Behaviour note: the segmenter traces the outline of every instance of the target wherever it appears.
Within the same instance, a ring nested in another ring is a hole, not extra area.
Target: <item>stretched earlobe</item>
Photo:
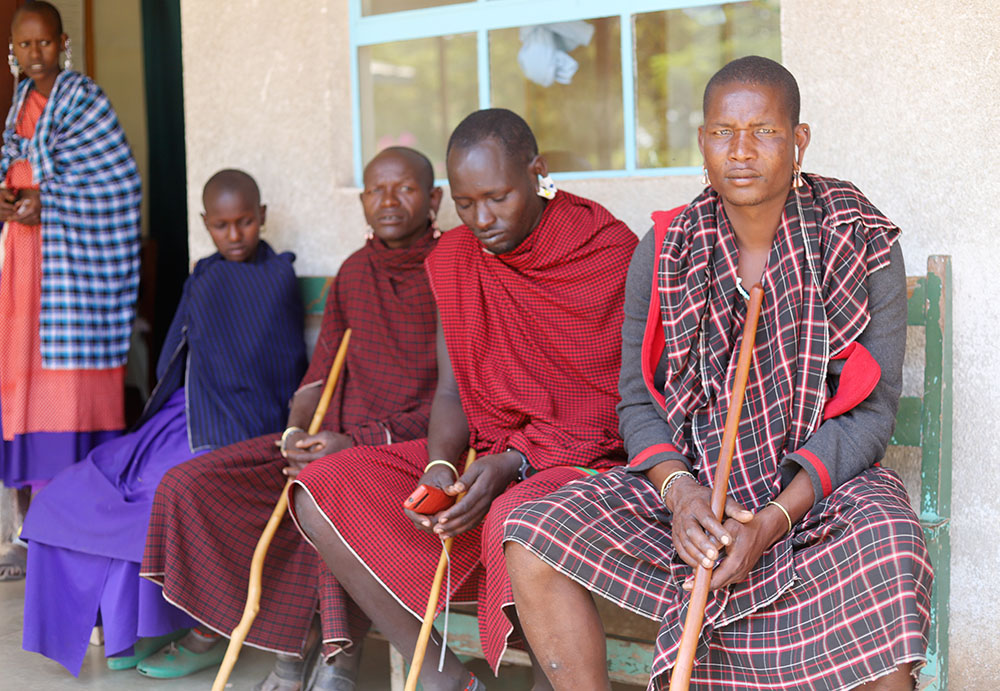
[[[557,192],[557,187],[552,179],[549,175],[539,176],[539,187],[537,191],[537,195],[548,200],[554,199]]]
[[[797,163],[794,164],[793,173],[792,188],[797,189],[803,186],[803,182],[802,177],[801,166]]]
[[[429,227],[432,232],[432,236],[435,240],[441,236],[441,231],[437,223],[437,212],[432,208],[428,210]]]

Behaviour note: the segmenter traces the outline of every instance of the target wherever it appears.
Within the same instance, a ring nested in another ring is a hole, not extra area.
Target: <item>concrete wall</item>
[[[997,134],[1000,129],[1000,78],[996,69],[1000,42],[1000,6],[991,0],[945,3],[928,1],[875,3],[864,0],[784,0],[782,4],[783,57],[802,87],[803,119],[812,124],[813,142],[808,151],[806,168],[854,180],[904,231],[901,241],[910,274],[922,272],[928,253],[952,254],[954,275],[954,469],[951,576],[952,580],[950,643],[952,689],[992,689],[1000,685],[1000,643],[995,634],[1000,613],[1000,555],[990,534],[1000,489],[1000,442],[995,432],[1000,412],[995,390],[1000,377],[1000,301],[998,220],[994,207],[1000,193]]]
[[[806,170],[853,179],[904,231],[903,246],[910,274],[923,271],[928,253],[950,253],[955,261],[955,356],[954,503],[951,620],[952,689],[990,689],[1000,680],[1000,644],[994,634],[999,617],[1000,581],[987,575],[1000,572],[1000,552],[990,538],[992,514],[1000,488],[1000,447],[992,428],[1000,413],[991,389],[1000,378],[1000,300],[998,223],[991,202],[1000,196],[1000,171],[996,162],[1000,91],[996,69],[1000,31],[1000,11],[991,0],[944,2],[783,0],[782,7],[783,56],[802,87],[803,118],[813,126],[813,140],[806,157]],[[258,179],[269,207],[267,236],[277,248],[297,250],[299,274],[332,274],[346,255],[360,244],[364,224],[352,179],[347,0],[293,0],[276,12],[270,3],[182,0],[191,252],[193,260],[213,249],[199,219],[201,186],[211,173],[224,166],[244,167]],[[695,177],[574,182],[567,189],[600,200],[639,233],[649,227],[648,212],[686,202],[701,188]],[[441,226],[455,221],[454,209],[446,202]]]
[[[214,250],[200,219],[202,187],[211,174],[224,167],[243,168],[257,179],[268,210],[265,238],[278,249],[294,248],[299,257],[296,267],[300,274],[330,273],[362,241],[365,226],[355,218],[357,192],[346,188],[352,179],[347,0],[288,0],[281,3],[257,2],[182,0],[182,38],[190,227],[190,254],[192,262]]]
[[[148,176],[148,155],[144,64],[142,40],[141,0],[105,0],[92,3],[92,30],[94,54],[94,63],[88,73],[105,91],[113,105],[130,144],[145,187]],[[144,232],[148,227],[148,203],[144,194],[142,216]]]

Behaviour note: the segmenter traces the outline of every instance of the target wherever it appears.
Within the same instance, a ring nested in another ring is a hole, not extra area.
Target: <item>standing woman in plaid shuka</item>
[[[28,2],[15,13],[11,26],[10,61],[12,71],[22,71],[27,78],[18,85],[4,131],[0,174],[5,176],[6,189],[0,190],[0,220],[4,220],[4,255],[0,284],[0,478],[6,487],[38,489],[59,471],[83,457],[91,448],[118,435],[124,426],[123,383],[138,284],[141,183],[131,151],[109,101],[94,81],[70,69],[70,48],[58,11],[47,2]],[[24,576],[24,553],[19,549],[0,558],[0,580]],[[66,52],[65,69],[60,63],[60,52]]]

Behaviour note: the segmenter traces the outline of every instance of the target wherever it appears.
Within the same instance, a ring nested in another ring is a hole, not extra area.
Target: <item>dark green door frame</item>
[[[149,172],[145,192],[148,199],[149,231],[156,248],[155,289],[153,303],[153,336],[151,362],[155,363],[182,292],[183,283],[188,273],[187,210],[185,143],[180,11],[180,0],[142,0],[142,11],[149,160]]]

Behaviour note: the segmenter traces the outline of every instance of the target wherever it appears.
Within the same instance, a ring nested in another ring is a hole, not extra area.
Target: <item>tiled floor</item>
[[[21,647],[24,581],[0,584],[0,691],[34,691],[96,689],[112,691],[139,690],[172,691],[204,691],[210,688],[215,676],[215,668],[183,679],[167,681],[147,679],[134,671],[111,672],[106,666],[102,648],[91,645],[79,678],[74,678],[60,665],[40,655],[23,651]],[[358,691],[389,691],[388,648],[384,642],[368,640],[363,656]],[[235,691],[249,690],[266,675],[273,661],[272,655],[245,646],[227,686]],[[494,680],[483,661],[472,661],[468,667],[489,685],[491,691],[513,691],[530,688],[530,673],[526,669],[504,668],[500,680]]]

